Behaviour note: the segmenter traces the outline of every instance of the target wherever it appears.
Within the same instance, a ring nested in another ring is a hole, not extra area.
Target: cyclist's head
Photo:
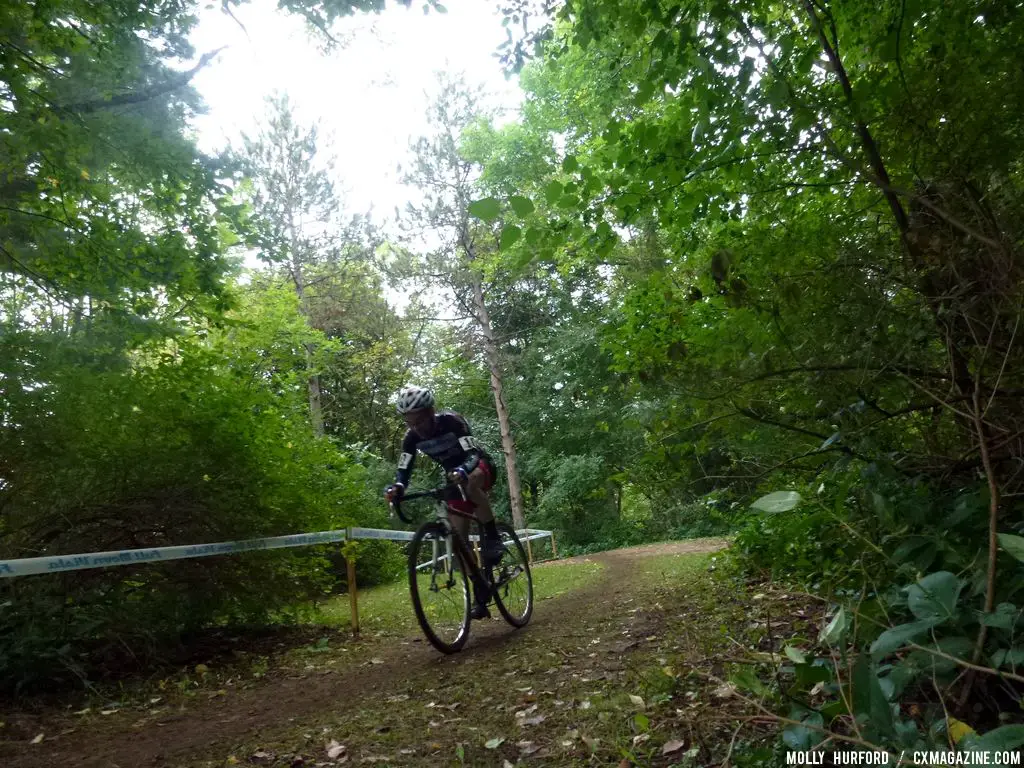
[[[401,389],[397,396],[396,409],[403,417],[407,425],[415,432],[422,437],[428,437],[433,433],[434,413],[434,398],[431,390],[413,385],[409,385]]]

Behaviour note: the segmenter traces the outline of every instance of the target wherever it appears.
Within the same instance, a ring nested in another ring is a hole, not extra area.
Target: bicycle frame
[[[445,573],[450,576],[453,569],[453,549],[457,550],[468,567],[467,575],[475,587],[489,590],[491,580],[487,578],[470,551],[467,543],[451,522],[450,515],[455,514],[480,524],[480,520],[476,515],[451,508],[443,497],[448,487],[441,487],[430,491],[416,492],[405,495],[402,500],[432,497],[436,500],[435,511],[435,519],[443,524],[447,533],[444,544],[445,550],[443,554],[438,553],[442,542],[433,541],[432,562],[436,563],[441,558],[445,563]],[[403,514],[399,503],[392,502],[392,506],[402,520],[408,523],[413,522]],[[460,492],[465,500],[465,491],[459,486]],[[431,563],[422,563],[419,568],[425,567]]]

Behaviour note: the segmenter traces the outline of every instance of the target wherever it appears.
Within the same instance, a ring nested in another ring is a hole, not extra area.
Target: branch
[[[914,376],[943,380],[948,380],[948,375],[924,369],[892,365],[874,369],[856,365],[823,365],[821,366],[799,366],[775,370],[764,373],[742,382],[723,392],[706,399],[718,399],[729,395],[748,385],[770,378],[800,373],[844,372],[848,371],[871,372],[881,374],[891,370],[905,377]]]
[[[738,406],[734,404],[737,412],[754,420],[766,424],[776,426],[783,429],[810,436],[823,440],[828,440],[830,436],[800,427],[773,420],[759,414],[751,409]],[[848,452],[851,449],[845,448]]]
[[[897,227],[904,238],[909,230],[909,219],[898,197],[890,188],[891,184],[887,171],[876,144],[866,124],[857,113],[851,83],[836,49],[829,41],[811,0],[805,0],[805,7],[824,50],[840,82],[842,89],[852,113],[856,130],[868,158],[869,164],[896,220]]]
[[[70,111],[82,113],[90,113],[106,108],[141,103],[154,99],[178,89],[188,84],[197,73],[202,69],[219,53],[228,46],[224,46],[203,55],[195,67],[161,84],[151,86],[143,90],[118,95],[109,99],[97,100],[68,105],[60,108]]]

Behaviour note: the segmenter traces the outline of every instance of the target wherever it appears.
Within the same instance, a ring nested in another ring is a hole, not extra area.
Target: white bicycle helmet
[[[434,399],[433,395],[429,389],[424,388],[413,385],[409,385],[402,388],[397,395],[396,409],[399,414],[404,414],[413,411],[434,406]]]

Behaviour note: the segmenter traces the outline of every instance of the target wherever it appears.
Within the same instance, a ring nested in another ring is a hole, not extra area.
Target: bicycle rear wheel
[[[459,553],[450,546],[449,535],[444,525],[437,522],[427,522],[417,531],[409,546],[409,578],[411,598],[417,619],[426,637],[435,648],[446,654],[456,653],[465,644],[469,633],[471,600],[466,568]]]
[[[497,528],[505,546],[506,551],[501,560],[492,570],[493,588],[494,598],[499,611],[508,623],[517,628],[523,627],[529,622],[533,607],[533,594],[532,579],[527,554],[513,527],[500,521]]]

